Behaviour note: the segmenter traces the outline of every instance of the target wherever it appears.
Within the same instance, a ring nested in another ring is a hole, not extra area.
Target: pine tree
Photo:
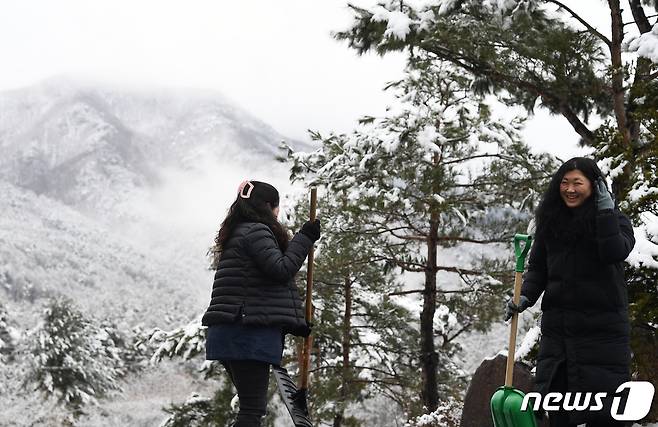
[[[97,326],[94,322],[86,318],[73,304],[70,300],[59,298],[50,301],[44,311],[43,323],[32,333],[28,351],[31,358],[29,371],[26,382],[49,396],[53,396],[76,415],[81,414],[84,404],[95,403],[97,398],[112,390],[119,389],[118,380],[126,373],[121,349],[116,347],[113,337],[117,332]]]
[[[4,306],[0,302],[0,362],[8,362],[12,360],[15,347],[14,340],[10,332],[10,327],[8,324],[8,314]]]
[[[467,247],[507,248],[515,232],[523,231],[540,195],[535,189],[541,186],[555,164],[549,157],[533,155],[517,136],[519,122],[504,123],[492,117],[489,106],[468,94],[473,81],[452,67],[436,65],[424,55],[411,58],[406,78],[390,86],[400,91],[399,114],[381,119],[365,118],[362,128],[349,135],[312,136],[323,145],[316,153],[295,153],[288,147],[292,179],[325,186],[330,193],[347,201],[344,208],[350,215],[342,230],[357,236],[378,236],[382,242],[372,248],[376,260],[407,273],[421,273],[424,278],[424,288],[407,290],[398,294],[421,294],[423,306],[420,316],[420,346],[416,350],[422,373],[422,401],[429,413],[435,411],[441,399],[448,400],[455,368],[451,360],[459,349],[455,339],[464,333],[475,330],[484,331],[499,314],[489,309],[502,304],[501,283],[510,283],[508,257],[469,257],[462,254]]]
[[[367,405],[369,399],[384,397],[398,407],[400,413],[413,411],[419,387],[416,380],[417,367],[413,352],[418,336],[411,313],[389,296],[400,289],[400,285],[384,261],[377,259],[374,249],[381,241],[374,236],[368,238],[350,231],[346,226],[354,227],[360,218],[354,217],[346,206],[349,202],[339,194],[320,192],[318,211],[322,219],[323,237],[316,245],[313,301],[315,326],[313,330],[314,356],[311,383],[310,406],[314,419],[337,427],[362,425],[370,416],[367,410],[351,411],[359,404]],[[295,203],[292,228],[298,229],[306,219],[308,203],[305,197]],[[305,277],[303,269],[297,277]]]
[[[206,334],[207,328],[201,325],[201,316],[199,316],[186,325],[170,331],[164,331],[158,328],[153,329],[148,333],[143,335],[139,345],[149,344],[156,347],[151,357],[151,362],[160,362],[164,357],[171,358],[179,356],[186,360],[190,360],[205,351]]]
[[[220,388],[211,399],[201,397],[195,393],[182,404],[173,404],[169,407],[163,410],[170,415],[161,425],[161,427],[230,427],[235,420],[236,413],[228,410],[227,402],[231,402],[234,396],[230,382],[223,382]]]

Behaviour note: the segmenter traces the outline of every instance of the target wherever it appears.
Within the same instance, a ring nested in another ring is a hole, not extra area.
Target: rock
[[[477,369],[473,376],[465,397],[460,427],[494,427],[490,407],[490,400],[497,388],[504,385],[507,357],[499,354],[494,359],[485,359]],[[533,390],[533,377],[528,366],[520,362],[515,362],[513,381],[514,387],[526,393]],[[549,427],[545,417],[537,426],[541,427]]]

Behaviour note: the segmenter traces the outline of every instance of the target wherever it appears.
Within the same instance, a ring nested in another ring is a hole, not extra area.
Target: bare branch
[[[578,134],[587,142],[591,144],[595,140],[594,133],[586,127],[584,123],[580,119],[577,114],[567,107],[565,103],[561,102],[557,105],[559,105],[559,109],[560,113],[564,116]]]
[[[468,289],[464,290],[437,290],[436,293],[439,294],[464,294],[471,293],[476,291],[476,289]],[[387,294],[389,296],[395,296],[411,294],[416,293],[423,293],[426,291],[423,289],[415,289],[417,290],[400,291]]]
[[[644,77],[643,76],[643,80],[652,80],[658,77],[658,71],[655,72]]]
[[[335,283],[329,282],[315,278],[314,281],[315,283],[320,284],[324,286],[338,287],[342,287],[344,285],[341,283]]]
[[[452,160],[441,162],[442,165],[452,164],[453,163],[457,163],[469,160],[480,158],[486,158],[490,157],[506,159],[504,158],[506,157],[499,154],[490,154],[484,153],[486,154],[480,154]],[[514,159],[508,158],[508,160],[512,160]]]
[[[497,238],[489,239],[476,239],[458,236],[441,236],[436,240],[443,241],[455,241],[473,243],[480,244],[484,244],[497,243],[504,242],[510,239],[510,236],[502,236]]]
[[[561,1],[555,0],[547,0],[547,2],[555,4],[559,7],[567,11],[571,16],[577,20],[584,26],[588,29],[588,31],[596,36],[600,39],[611,49],[612,42],[605,36],[593,27],[586,21],[571,9],[565,5]]]
[[[634,25],[634,24],[638,24],[636,20],[632,20],[634,21],[631,21],[623,23],[623,26]],[[646,18],[651,18],[658,17],[658,14],[653,14],[655,15],[647,15]],[[649,23],[650,28],[653,26]],[[632,1],[634,0],[630,0]]]
[[[461,334],[469,329],[471,325],[471,323],[467,323],[467,324],[463,326],[463,327],[450,337],[450,336],[446,334],[443,338],[444,338],[444,345],[445,345],[451,342]]]
[[[351,368],[361,370],[370,370],[381,373],[390,377],[397,378],[398,376],[396,373],[382,370],[377,368],[370,367],[357,365],[350,365]],[[324,365],[313,368],[310,373],[322,370],[335,369],[340,368],[336,365]]]
[[[481,275],[485,274],[485,272],[473,270],[465,269],[457,267],[438,266],[436,267],[437,271],[446,271],[461,274],[477,275]]]

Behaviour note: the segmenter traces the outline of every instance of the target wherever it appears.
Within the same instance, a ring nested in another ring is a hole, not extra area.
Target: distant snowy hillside
[[[273,161],[278,145],[284,138],[269,126],[231,103],[217,93],[198,90],[128,89],[96,84],[75,82],[66,78],[55,78],[33,87],[0,93],[0,145],[3,155],[0,159],[0,179],[51,197],[83,211],[129,219],[134,218],[130,204],[146,197],[149,190],[161,182],[163,169],[176,168],[190,170],[215,161],[230,161],[234,163]],[[292,142],[298,146],[305,144]]]
[[[70,208],[58,202],[0,181],[0,286],[14,307],[62,294],[73,299],[89,313],[102,318],[111,318],[130,326],[140,324],[146,327],[163,326],[176,323],[193,316],[205,306],[206,284],[211,280],[209,272],[205,272],[196,265],[173,263],[155,253],[144,253],[123,238],[102,227]],[[32,327],[27,321],[23,326]]]

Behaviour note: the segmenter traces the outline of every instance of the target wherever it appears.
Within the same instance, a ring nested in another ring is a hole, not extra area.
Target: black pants
[[[225,367],[237,391],[239,399],[239,413],[234,427],[261,427],[261,419],[266,413],[270,365],[265,362],[246,360],[237,360],[235,361],[222,361],[223,366]]]
[[[562,363],[557,369],[550,386],[550,391],[565,392],[567,391],[567,377],[566,364]],[[577,427],[577,424],[569,423],[568,415],[562,408],[558,411],[549,412],[549,421],[550,427]],[[624,427],[630,425],[627,423],[610,419],[609,421],[605,422],[586,423],[586,427]]]

